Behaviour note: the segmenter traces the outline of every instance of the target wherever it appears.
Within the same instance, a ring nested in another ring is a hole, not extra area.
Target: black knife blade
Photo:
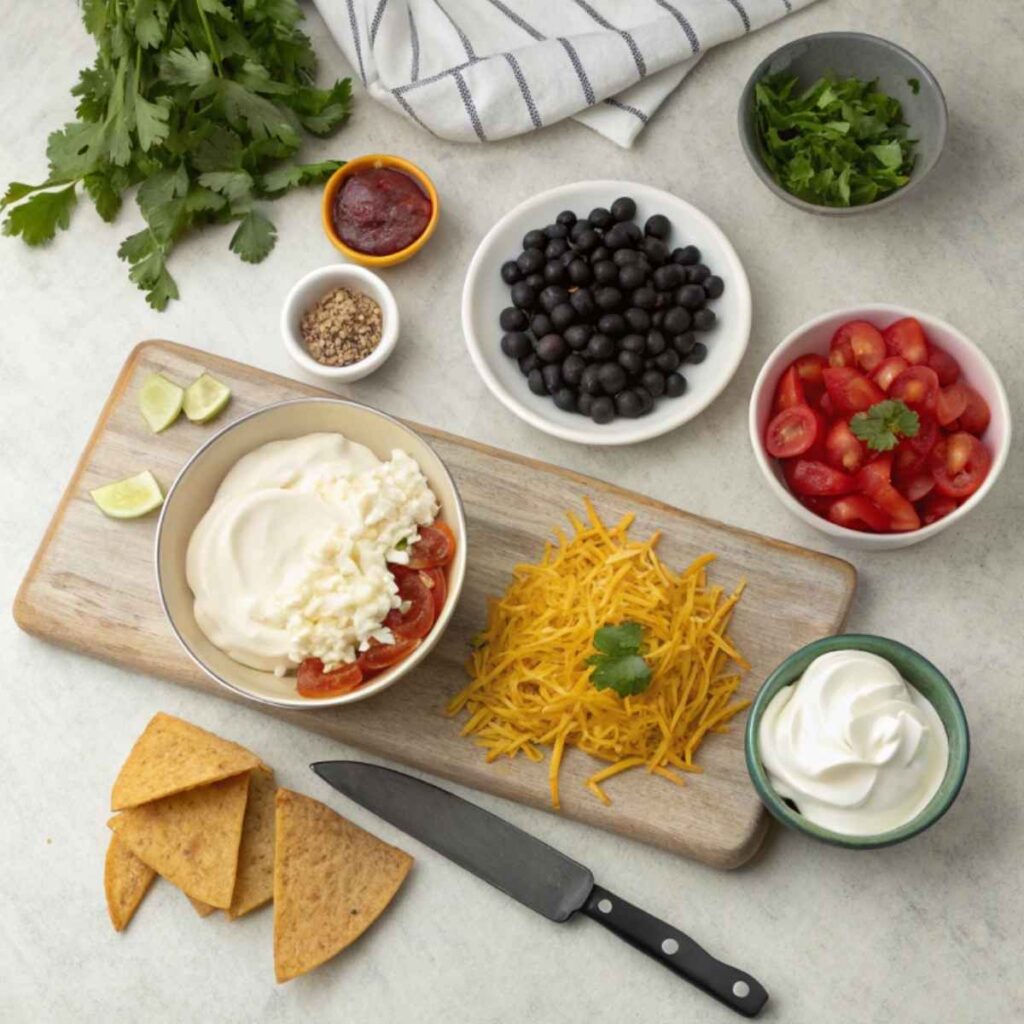
[[[768,993],[753,977],[712,957],[689,936],[595,884],[589,869],[495,815],[439,787],[394,770],[355,761],[328,761],[311,764],[311,768],[335,789],[535,911],[556,922],[566,921],[574,912],[580,911],[747,1018],[758,1015],[768,998]]]

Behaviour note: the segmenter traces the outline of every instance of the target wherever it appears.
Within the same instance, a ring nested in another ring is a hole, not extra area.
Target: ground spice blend
[[[340,286],[329,292],[302,316],[300,327],[303,342],[311,357],[321,364],[329,366],[346,366],[363,360],[373,352],[380,342],[382,334],[382,312],[380,306],[369,296]]]

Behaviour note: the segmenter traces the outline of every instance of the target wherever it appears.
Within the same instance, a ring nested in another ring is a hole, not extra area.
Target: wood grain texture
[[[855,571],[843,561],[708,520],[602,482],[412,423],[450,467],[467,511],[469,565],[459,607],[442,642],[416,674],[369,701],[334,709],[288,710],[256,705],[265,712],[395,761],[533,806],[548,809],[547,770],[522,758],[485,764],[481,750],[459,734],[461,721],[445,717],[444,706],[466,680],[463,663],[469,640],[484,622],[486,598],[503,590],[515,563],[536,560],[564,508],[579,509],[586,494],[608,520],[634,510],[636,538],[661,529],[660,557],[678,567],[708,549],[720,553],[711,577],[728,588],[745,577],[749,584],[733,620],[732,635],[753,666],[740,690],[750,697],[770,671],[795,648],[841,628],[855,588]],[[324,393],[300,383],[175,343],[156,341],[137,345],[122,371],[15,599],[14,616],[25,631],[85,653],[230,699],[241,700],[206,677],[183,652],[164,617],[156,589],[153,556],[156,517],[116,522],[105,518],[89,499],[89,489],[148,467],[166,490],[189,455],[219,427],[268,403]],[[766,815],[747,777],[743,754],[743,713],[730,733],[710,736],[698,756],[705,774],[689,776],[683,788],[640,772],[624,773],[605,784],[613,805],[605,808],[582,787],[595,762],[573,750],[564,763],[561,791],[564,815],[725,868],[737,867],[755,853],[766,828]],[[183,418],[162,435],[151,435],[137,408],[137,391],[149,372],[160,372],[185,385],[205,369],[233,389],[232,403],[216,425],[194,425]]]

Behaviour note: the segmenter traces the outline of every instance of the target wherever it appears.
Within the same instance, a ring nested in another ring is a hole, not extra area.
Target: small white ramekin
[[[286,350],[300,368],[322,379],[339,383],[350,383],[362,379],[383,365],[396,346],[399,330],[399,315],[397,305],[390,289],[377,274],[362,267],[351,264],[331,264],[310,272],[296,283],[286,297],[281,316],[281,331]],[[328,366],[320,363],[309,354],[302,339],[300,326],[303,315],[328,293],[340,287],[367,295],[380,305],[382,313],[382,338],[371,354],[359,361],[345,366]]]

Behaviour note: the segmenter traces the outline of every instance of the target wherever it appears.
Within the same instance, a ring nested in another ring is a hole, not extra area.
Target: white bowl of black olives
[[[462,314],[464,333],[472,360],[490,390],[510,410],[536,428],[563,439],[591,445],[622,445],[649,439],[680,426],[699,414],[722,392],[738,367],[748,343],[751,318],[750,288],[739,257],[724,234],[706,215],[675,195],[641,184],[619,181],[589,181],[558,187],[527,200],[502,218],[486,235],[471,260],[463,292]]]

